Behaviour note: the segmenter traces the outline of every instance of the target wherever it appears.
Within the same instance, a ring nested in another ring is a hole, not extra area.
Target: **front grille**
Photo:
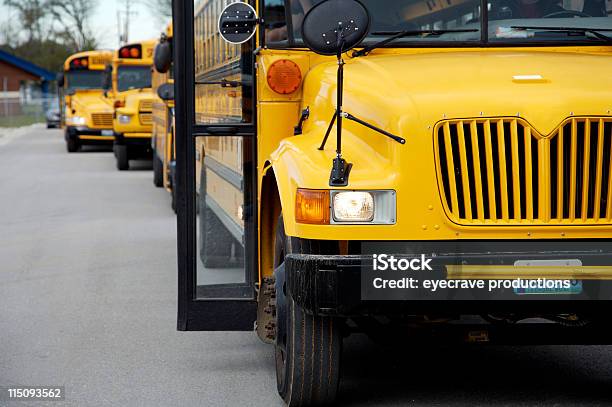
[[[92,116],[93,127],[108,128],[112,128],[113,126],[113,117],[112,113],[93,113]]]
[[[152,105],[153,101],[151,100],[141,100],[139,106],[139,111],[144,112],[151,112],[152,110]]]
[[[143,125],[151,125],[152,123],[152,114],[150,113],[140,113],[139,116],[140,124]]]
[[[541,135],[521,118],[478,119],[454,120],[439,123],[435,129],[435,145],[438,176],[443,203],[452,220],[461,224],[612,224],[612,118],[569,118],[549,135]]]

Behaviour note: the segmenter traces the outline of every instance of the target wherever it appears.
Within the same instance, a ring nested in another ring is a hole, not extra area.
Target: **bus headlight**
[[[73,117],[68,119],[67,121],[71,123],[73,125],[84,125],[86,124],[86,120],[84,117],[78,116],[73,116]]]
[[[396,196],[395,191],[332,191],[332,223],[358,223],[381,224],[394,224],[396,221]]]
[[[119,123],[124,124],[129,124],[131,120],[131,116],[127,115],[120,114],[119,116],[118,114],[118,119]]]

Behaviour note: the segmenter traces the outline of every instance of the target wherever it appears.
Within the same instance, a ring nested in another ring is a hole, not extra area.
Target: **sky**
[[[117,13],[118,10],[125,10],[125,0],[100,0],[95,15],[91,20],[93,32],[96,34],[100,44],[100,48],[118,48]],[[165,29],[166,23],[162,23],[159,19],[153,16],[144,2],[136,0],[129,0],[132,15],[130,19],[129,38],[130,41],[136,41],[154,38],[158,38]]]

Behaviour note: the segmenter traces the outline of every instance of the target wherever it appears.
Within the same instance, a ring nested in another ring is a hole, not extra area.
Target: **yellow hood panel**
[[[98,92],[78,92],[72,96],[72,100],[73,108],[78,111],[86,111],[90,113],[94,112],[99,113],[112,113],[113,111],[110,99],[104,98],[102,91]]]
[[[581,53],[503,50],[495,51],[436,52],[407,55],[372,55],[355,59],[346,58],[344,110],[370,121],[381,127],[404,136],[398,124],[410,122],[431,127],[441,119],[487,116],[522,116],[541,134],[548,134],[565,118],[571,115],[607,115],[612,107],[612,77],[609,73],[612,67],[610,55]],[[335,104],[336,62],[321,64],[310,71],[305,83],[304,106],[312,106],[324,98]],[[334,107],[328,104],[320,113],[328,120]]]

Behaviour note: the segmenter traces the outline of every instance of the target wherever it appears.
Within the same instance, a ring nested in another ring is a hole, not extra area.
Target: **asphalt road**
[[[175,222],[167,192],[153,187],[149,163],[143,163],[125,174],[115,170],[112,153],[92,149],[76,154],[66,154],[60,131],[39,128],[0,144],[0,385],[63,385],[66,389],[66,402],[44,403],[53,406],[282,406],[276,394],[272,349],[259,341],[253,333],[184,333],[176,331],[176,267]],[[612,347],[517,347],[447,348],[377,347],[361,336],[346,340],[341,391],[343,405],[561,405],[612,405]],[[16,402],[11,405],[39,405],[44,404]]]

